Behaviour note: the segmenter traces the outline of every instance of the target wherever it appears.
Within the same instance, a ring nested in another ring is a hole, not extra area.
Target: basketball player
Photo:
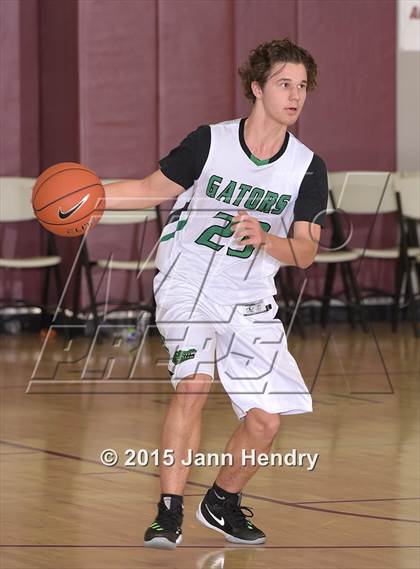
[[[161,451],[174,449],[175,464],[166,466],[161,458],[161,495],[156,519],[146,531],[144,541],[146,546],[172,549],[182,541],[183,495],[190,468],[188,460],[199,448],[202,411],[214,377],[215,361],[220,378],[240,423],[224,449],[234,460],[221,467],[216,479],[198,507],[197,518],[202,524],[224,535],[228,541],[241,544],[262,544],[266,535],[250,521],[251,509],[241,506],[241,491],[258,469],[258,463],[244,462],[243,452],[267,453],[279,429],[280,415],[312,412],[311,399],[295,361],[288,350],[282,322],[276,318],[274,275],[283,264],[307,269],[316,255],[327,202],[327,176],[324,162],[287,130],[300,116],[307,95],[316,85],[317,66],[309,52],[287,40],[264,43],[251,52],[247,64],[239,70],[246,96],[253,104],[249,117],[200,127],[189,135],[160,162],[160,169],[143,180],[114,183],[106,186],[107,208],[151,207],[173,198],[177,198],[161,235],[156,263],[159,271],[154,280],[157,325],[169,353],[171,382],[175,390],[164,420]]]

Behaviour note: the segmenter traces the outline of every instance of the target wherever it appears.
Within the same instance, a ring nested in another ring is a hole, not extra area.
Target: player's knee
[[[205,403],[211,386],[212,377],[202,374],[196,374],[196,375],[183,378],[178,385],[176,391],[176,400],[178,405],[180,405],[185,413],[193,413],[201,410]]]
[[[259,409],[251,409],[248,413],[245,420],[248,429],[250,429],[254,436],[258,436],[262,440],[270,441],[274,439],[280,427],[280,418],[279,414],[268,413]]]

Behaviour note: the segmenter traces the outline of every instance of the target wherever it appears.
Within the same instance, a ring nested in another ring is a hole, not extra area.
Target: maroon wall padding
[[[0,159],[1,173],[5,175],[18,175],[21,169],[20,132],[19,128],[20,120],[20,61],[21,55],[19,47],[20,30],[19,13],[19,4],[9,2],[0,2],[0,43],[1,65],[0,98],[0,119],[1,123],[0,148]]]
[[[37,26],[38,22],[38,13],[36,0],[21,2],[20,19],[20,48],[22,56],[20,62],[20,82],[21,86],[20,107],[21,158],[21,170],[30,173],[33,177],[39,170],[40,153],[39,144],[39,130],[40,126],[39,107],[39,87],[40,79]]]
[[[319,86],[307,99],[298,127],[299,138],[324,159],[329,171],[350,170],[396,170],[396,72],[395,1],[369,0],[360,3],[331,0],[299,0],[298,5],[298,42],[311,52],[319,66]],[[362,264],[354,263],[358,278],[364,288],[375,287],[392,291],[394,284],[394,262],[363,260]],[[380,217],[375,220],[375,228],[370,246],[394,246],[395,236],[391,226]],[[372,218],[360,216],[355,222],[355,235],[349,247],[366,246],[366,239]],[[308,272],[308,292],[315,293],[315,289],[320,290],[324,280],[324,270],[314,266]]]
[[[95,1],[79,2],[79,82],[80,104],[79,126],[80,132],[80,160],[98,172],[101,177],[113,177],[136,178],[143,177],[156,169],[158,131],[156,127],[158,110],[157,82],[158,66],[156,15],[156,3],[152,0],[115,0],[111,2]]]
[[[247,61],[250,50],[269,40],[287,37],[292,41],[296,40],[297,30],[297,5],[295,0],[282,0],[280,4],[279,0],[234,0],[235,16],[235,67],[233,71],[235,83],[235,116],[245,117],[250,113],[251,102],[244,97],[241,82],[236,70]]]
[[[234,61],[233,57],[234,35],[232,3],[228,0],[203,0],[196,2],[189,0],[159,0],[159,115],[160,155],[164,154],[183,139],[189,132],[202,124],[232,119],[234,112],[234,90],[232,72]]]
[[[40,102],[41,123],[40,136],[41,160],[41,170],[59,162],[70,161],[79,161],[78,59],[77,40],[77,15],[78,3],[73,0],[42,0],[39,4],[39,36],[41,95]]]
[[[308,98],[307,105],[299,122],[299,135],[301,140],[325,159],[329,170],[394,170],[396,163],[396,113],[396,67],[395,63],[396,37],[396,17],[394,1],[375,0],[338,2],[334,0],[299,0],[298,5],[298,42],[311,52],[319,65],[319,88]]]
[[[56,163],[69,161],[80,162],[79,130],[80,126],[79,109],[79,62],[78,39],[78,2],[71,0],[41,0],[39,4],[39,40],[41,81],[40,106],[41,130],[40,128],[41,171]],[[61,267],[63,282],[65,282],[77,249],[77,240],[73,239],[56,237],[57,246],[63,261]],[[71,301],[71,285],[65,301],[66,305]],[[55,301],[55,296],[49,296]]]
[[[158,158],[158,96],[157,3],[152,0],[115,0],[111,2],[95,1],[79,2],[79,51],[82,55],[79,60],[80,124],[80,161],[97,172],[101,178],[141,178],[156,170]],[[87,241],[92,258],[107,258],[112,253],[115,259],[129,260],[134,226],[120,226],[99,227],[89,235]],[[112,296],[116,299],[121,298],[135,300],[138,296],[134,275],[124,271],[112,271]],[[148,225],[144,254],[149,252],[158,236],[153,223]],[[98,300],[105,300],[106,279],[98,293]],[[94,281],[97,286],[102,272],[94,269]],[[145,275],[146,293],[150,291],[150,275]],[[87,304],[86,281],[83,285],[83,304]]]
[[[0,175],[34,176],[51,164],[62,161],[80,161],[97,171],[101,177],[143,177],[154,170],[162,156],[198,125],[247,115],[249,108],[237,75],[237,66],[245,61],[249,50],[263,41],[287,36],[310,50],[319,63],[319,88],[309,97],[296,131],[301,140],[325,159],[328,169],[395,169],[395,1],[267,0],[176,0],[59,0],[9,0],[0,4],[2,31],[0,38],[2,51],[0,93],[1,124]],[[105,255],[112,248],[117,258],[128,257],[129,228],[97,228],[89,237],[92,255]],[[72,239],[58,239],[60,251],[64,258],[63,275],[67,275],[79,243]],[[361,273],[362,282],[370,283],[380,270],[368,268]],[[150,250],[157,238],[156,231],[148,230],[145,251]],[[324,278],[314,271],[309,287],[320,287]],[[115,293],[126,290],[127,280],[117,277]],[[40,291],[29,275],[25,280],[34,296]],[[361,220],[358,224],[358,237],[365,235],[366,226]],[[385,229],[379,225],[378,238],[381,243],[386,239]]]
[[[28,176],[35,176],[39,170],[39,81],[37,20],[38,16],[38,4],[36,0],[28,0],[24,2],[0,2],[0,52],[1,56],[0,81],[0,175],[21,175],[23,171]]]
[[[200,125],[228,120],[234,117],[234,80],[232,73],[234,62],[234,14],[232,1],[228,0],[191,2],[191,0],[158,0],[159,58],[159,157],[163,156]],[[165,220],[174,202],[165,202],[161,207],[163,219]]]
[[[23,2],[0,1],[0,175],[9,176],[20,176],[23,172],[27,176],[34,176],[38,174],[40,166],[39,131],[39,84],[37,19],[38,15],[38,2],[34,0]],[[0,242],[1,254],[12,257],[39,254],[41,234],[46,235],[34,220],[21,224],[4,224],[0,229]],[[41,288],[41,275],[39,271],[2,270],[0,274],[0,298],[26,298],[34,302],[39,301],[39,292]]]

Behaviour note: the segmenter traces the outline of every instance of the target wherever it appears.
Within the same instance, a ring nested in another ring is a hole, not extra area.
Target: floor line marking
[[[277,499],[245,493],[243,495],[257,500],[300,509],[304,509],[319,512],[340,515],[365,518],[399,522],[420,524],[420,520],[407,519],[401,518],[396,518],[367,514],[363,514],[351,512],[345,512],[337,510],[331,510],[327,508],[321,508]],[[99,465],[103,464],[99,461],[50,450],[42,449],[19,443],[15,443],[8,441],[0,440],[0,443],[14,447],[35,450],[51,455],[89,463]],[[149,472],[134,470],[128,470],[130,472],[159,479],[159,474]],[[187,481],[186,485],[207,489],[209,485],[192,481]],[[113,468],[127,473],[127,468],[115,466]]]

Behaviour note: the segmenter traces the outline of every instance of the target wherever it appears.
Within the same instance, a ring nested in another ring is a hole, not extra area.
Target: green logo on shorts
[[[197,351],[197,349],[191,348],[192,349],[184,350],[177,350],[174,355],[172,359],[172,362],[176,365],[181,363],[187,360],[194,358]]]

